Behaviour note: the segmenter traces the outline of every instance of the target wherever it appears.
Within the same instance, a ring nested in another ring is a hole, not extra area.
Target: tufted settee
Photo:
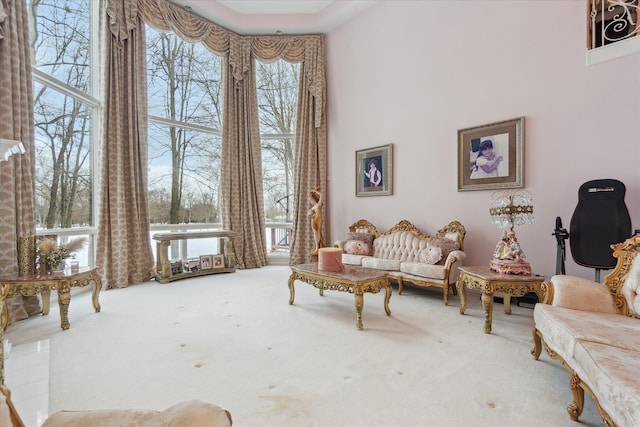
[[[457,221],[453,221],[437,232],[436,237],[425,234],[407,220],[403,220],[386,232],[378,233],[376,227],[367,220],[361,219],[350,226],[347,240],[336,241],[334,246],[341,247],[345,252],[342,256],[342,263],[387,271],[391,279],[395,279],[398,284],[398,293],[401,294],[405,282],[418,287],[439,287],[443,289],[444,303],[448,304],[449,288],[455,293],[455,285],[459,273],[458,269],[465,257],[463,250],[466,231],[463,225]],[[349,250],[350,243],[356,243],[359,249],[364,246],[358,243],[367,239],[359,239],[359,235],[371,235],[371,252]]]
[[[534,309],[533,349],[532,353],[535,359],[539,358],[543,344],[549,355],[560,362],[569,372],[573,401],[567,408],[571,418],[577,420],[583,409],[585,390],[590,395],[606,425],[611,426],[640,426],[640,324],[640,256],[636,256],[640,248],[640,236],[634,236],[621,243],[612,245],[617,264],[613,271],[605,277],[603,284],[577,277],[564,275],[553,276],[548,283],[542,283],[546,294],[544,304],[537,304]]]

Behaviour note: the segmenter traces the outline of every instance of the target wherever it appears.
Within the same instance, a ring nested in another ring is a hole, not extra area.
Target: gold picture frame
[[[200,261],[200,270],[204,270],[211,269],[213,268],[213,264],[212,255],[203,255],[199,257]]]
[[[512,119],[471,128],[463,129],[458,131],[458,191],[507,189],[524,187],[524,117]]]
[[[224,255],[213,255],[212,258],[212,268],[214,269],[225,268],[225,266]]]
[[[380,146],[356,151],[356,196],[380,196],[393,194],[393,155],[392,144]]]

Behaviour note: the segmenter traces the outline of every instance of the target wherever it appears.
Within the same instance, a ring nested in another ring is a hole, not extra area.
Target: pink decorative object
[[[344,271],[344,266],[341,260],[343,251],[339,248],[320,248],[318,251],[318,270],[329,271]]]
[[[421,251],[419,257],[419,261],[423,263],[434,265],[435,264],[442,259],[442,249],[437,246],[429,246]]]
[[[361,255],[372,255],[373,251],[371,245],[366,242],[361,241],[357,240],[348,240],[344,246],[344,252],[348,254]]]

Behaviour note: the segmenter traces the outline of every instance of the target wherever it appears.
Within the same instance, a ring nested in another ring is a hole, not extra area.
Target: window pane
[[[188,123],[201,125],[220,131],[222,120],[221,71],[221,58],[199,43],[190,43],[180,39],[172,33],[161,33],[147,26],[148,101],[149,114]]]
[[[214,223],[220,221],[218,207],[221,139],[217,135],[158,124],[150,124],[149,129],[149,206],[151,223]]]
[[[91,176],[91,124],[92,108],[70,96],[37,83],[34,83],[34,106],[36,157],[36,189],[37,227],[49,229],[56,228],[66,228],[93,225],[92,210],[91,204],[93,199]]]
[[[90,93],[89,41],[90,31],[89,0],[29,0],[30,14],[35,20],[34,30],[31,34],[34,56],[35,67],[58,80],[86,93]]]

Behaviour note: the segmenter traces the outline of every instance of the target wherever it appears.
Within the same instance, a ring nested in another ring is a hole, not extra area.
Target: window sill
[[[631,38],[601,47],[589,50],[586,53],[586,65],[588,66],[623,57],[628,55],[640,53],[640,36],[636,36]]]

